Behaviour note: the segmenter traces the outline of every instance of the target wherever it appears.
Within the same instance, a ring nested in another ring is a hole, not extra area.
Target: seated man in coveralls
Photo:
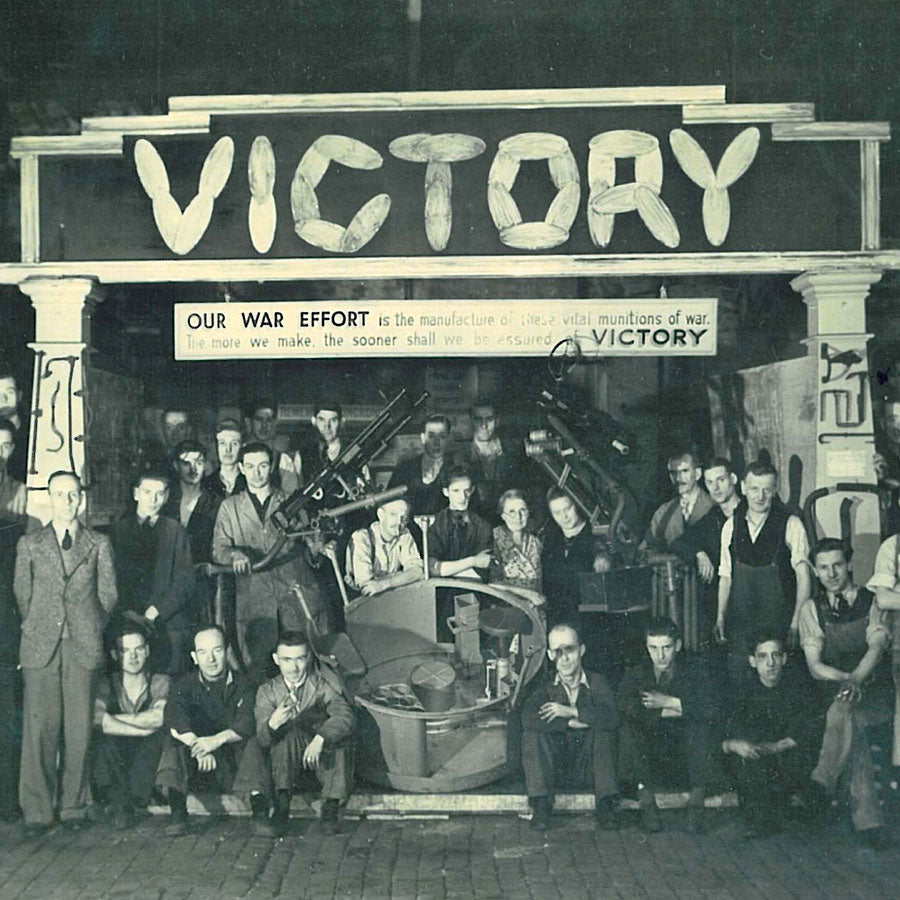
[[[338,812],[340,804],[348,799],[351,785],[351,748],[349,744],[355,725],[354,715],[338,675],[327,666],[318,664],[305,633],[288,631],[280,635],[273,657],[280,673],[259,687],[255,703],[256,736],[248,745],[235,786],[235,792],[251,794],[254,834],[276,838],[284,833],[288,822],[291,798],[296,780],[303,770],[313,771],[322,789],[322,829],[327,834],[336,834],[339,829]],[[269,818],[269,797],[274,797],[274,814]]]
[[[816,544],[812,555],[820,587],[800,612],[800,639],[810,673],[820,686],[823,709],[827,710],[824,735],[818,761],[811,775],[812,780],[830,794],[844,777],[849,786],[851,816],[855,828],[865,842],[877,848],[888,846],[890,842],[884,827],[884,816],[878,801],[870,747],[865,728],[890,722],[893,704],[893,688],[889,664],[883,653],[889,642],[888,614],[879,609],[871,590],[853,585],[846,548],[840,539],[824,538]]]
[[[189,782],[212,782],[220,793],[230,792],[248,739],[254,732],[253,702],[255,686],[244,674],[231,672],[226,665],[226,640],[223,632],[217,625],[204,625],[195,632],[191,656],[198,669],[184,675],[173,683],[165,711],[164,724],[168,733],[157,773],[156,784],[167,789],[171,820],[165,830],[168,836],[181,836],[187,833],[188,819],[186,801]]]
[[[598,826],[604,829],[617,829],[618,790],[616,775],[617,716],[614,696],[603,675],[583,671],[582,662],[586,649],[575,627],[562,623],[553,627],[548,634],[548,657],[555,668],[555,676],[529,696],[522,708],[522,762],[529,799],[533,810],[532,827],[544,831],[549,828],[558,776],[562,772],[570,773],[575,781],[592,785],[595,796],[595,810]]]

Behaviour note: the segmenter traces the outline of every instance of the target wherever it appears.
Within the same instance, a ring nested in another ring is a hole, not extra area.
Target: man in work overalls
[[[741,483],[744,499],[722,528],[716,637],[721,642],[727,642],[727,672],[733,685],[739,685],[747,675],[747,641],[750,634],[761,626],[774,627],[775,633],[787,634],[789,647],[796,647],[799,611],[811,592],[811,578],[808,566],[808,540],[802,523],[798,517],[790,515],[776,494],[778,474],[769,463],[758,460],[749,465]]]
[[[866,728],[883,724],[892,718],[893,692],[889,666],[885,664],[884,650],[889,641],[888,614],[879,609],[872,591],[853,585],[847,552],[841,540],[826,537],[816,544],[812,556],[820,585],[814,597],[803,605],[799,618],[800,641],[810,673],[819,684],[826,713],[825,731],[817,764],[810,776],[826,796],[832,793],[843,776],[849,784],[850,810],[855,829],[868,844],[878,848],[890,845],[875,787],[874,771]]]

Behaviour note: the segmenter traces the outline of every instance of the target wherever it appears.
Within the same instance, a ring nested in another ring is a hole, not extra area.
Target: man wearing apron
[[[810,673],[820,686],[823,707],[827,709],[824,734],[817,764],[810,777],[830,796],[844,775],[849,785],[851,817],[856,830],[866,842],[878,849],[890,845],[875,787],[873,766],[866,728],[890,721],[893,691],[889,668],[884,662],[884,650],[889,641],[885,613],[879,608],[871,591],[853,586],[846,549],[840,540],[826,537],[816,544],[812,556],[820,585],[814,597],[803,605],[799,618],[799,636]]]
[[[749,465],[741,482],[744,499],[722,528],[716,637],[721,642],[727,642],[727,672],[733,685],[740,685],[748,676],[747,639],[755,629],[765,626],[788,636],[788,646],[796,646],[799,611],[811,593],[811,579],[808,567],[808,541],[800,518],[789,514],[776,494],[778,474],[769,463],[758,460]]]
[[[892,669],[895,688],[892,762],[896,776],[900,767],[900,535],[895,534],[885,540],[881,545],[876,556],[874,571],[867,584],[868,589],[874,591],[878,608],[888,614],[886,622],[892,637]]]

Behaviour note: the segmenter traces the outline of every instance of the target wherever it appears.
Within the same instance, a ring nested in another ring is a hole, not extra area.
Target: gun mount
[[[628,560],[634,557],[642,532],[640,505],[620,471],[623,460],[633,454],[633,440],[626,430],[608,415],[577,410],[569,403],[546,391],[542,391],[537,403],[544,412],[548,428],[532,431],[525,443],[526,454],[542,467],[556,486],[564,490],[588,522],[595,534],[606,536],[611,548]]]

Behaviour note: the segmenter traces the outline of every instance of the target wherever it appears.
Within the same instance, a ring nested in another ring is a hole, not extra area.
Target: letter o
[[[190,313],[187,318],[187,324],[190,329],[196,329],[201,327],[202,321],[201,317],[199,313]]]

